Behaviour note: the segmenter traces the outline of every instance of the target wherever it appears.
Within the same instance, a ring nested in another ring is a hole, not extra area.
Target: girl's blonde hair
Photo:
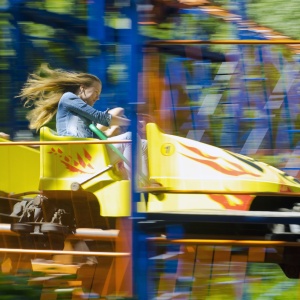
[[[24,107],[34,107],[27,115],[27,119],[30,121],[29,128],[39,130],[44,125],[50,121],[57,112],[58,103],[62,95],[66,92],[78,93],[77,92],[80,86],[88,87],[92,86],[95,82],[101,83],[100,79],[92,74],[61,70],[63,69],[50,69],[48,65],[44,64],[34,73],[30,74],[22,89],[17,97],[20,97],[24,102]]]

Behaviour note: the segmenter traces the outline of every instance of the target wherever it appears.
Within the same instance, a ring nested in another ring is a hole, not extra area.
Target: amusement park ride
[[[95,235],[103,236],[116,233],[116,219],[130,217],[133,210],[145,217],[140,225],[149,235],[159,237],[167,235],[166,229],[168,224],[180,222],[184,229],[183,238],[212,239],[226,239],[266,241],[270,240],[291,242],[294,247],[299,237],[299,215],[298,200],[300,193],[300,184],[298,180],[273,167],[242,155],[189,139],[163,133],[155,123],[147,123],[147,133],[150,177],[163,185],[156,188],[138,187],[133,192],[138,193],[140,200],[136,203],[131,201],[131,184],[122,171],[122,159],[116,166],[110,163],[105,143],[96,139],[84,139],[58,136],[55,132],[47,127],[42,128],[40,134],[40,142],[28,142],[39,144],[39,149],[26,146],[12,146],[13,142],[1,141],[1,214],[3,234],[16,235],[23,243],[23,247],[38,250],[63,250],[66,238],[77,235],[87,239]],[[300,262],[298,252],[291,247],[286,247],[287,251],[282,254],[280,265],[288,277],[299,278]],[[12,247],[7,239],[5,247]],[[11,170],[11,164],[15,164],[16,170]],[[291,261],[290,255],[295,255]]]
[[[142,279],[146,277],[143,267],[147,262],[142,263],[138,254],[146,242],[163,245],[164,251],[168,245],[226,245],[264,249],[272,247],[272,251],[261,250],[247,259],[262,263],[277,263],[288,278],[299,278],[300,272],[299,236],[300,232],[300,180],[276,168],[247,156],[177,135],[164,132],[155,121],[150,121],[145,128],[148,145],[149,177],[162,185],[154,188],[137,185],[135,175],[132,182],[124,173],[123,166],[127,163],[121,155],[116,165],[110,162],[108,152],[109,142],[104,140],[61,137],[48,127],[41,128],[39,141],[19,142],[0,139],[0,199],[1,203],[0,220],[1,243],[0,252],[3,258],[22,254],[24,260],[43,259],[59,255],[84,256],[92,259],[106,257],[116,259],[108,268],[107,274],[102,272],[108,262],[99,265],[102,269],[95,278],[101,278],[103,294],[126,291],[130,294],[145,294],[141,287],[135,287],[133,293],[131,286],[135,285],[131,270],[133,264],[136,278]],[[161,49],[166,47],[175,54],[179,47],[173,47],[169,41],[154,41],[152,45]],[[104,33],[99,32],[90,24],[91,36],[98,38]],[[91,58],[90,67],[100,69],[98,62],[95,57],[96,64]],[[11,267],[13,273],[21,268],[15,261]],[[37,267],[38,261],[32,262],[31,268]],[[226,58],[218,55],[217,60],[222,61]],[[236,41],[244,45],[250,41]],[[95,134],[99,136],[99,132],[91,126]],[[119,265],[113,271],[112,264]],[[269,42],[259,40],[256,44]],[[156,249],[152,255],[161,253]],[[197,259],[192,268],[196,270]],[[146,295],[138,299],[148,299]]]

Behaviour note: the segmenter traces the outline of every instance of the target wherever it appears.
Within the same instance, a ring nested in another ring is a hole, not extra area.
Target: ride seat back
[[[100,215],[104,216],[119,217],[125,217],[129,216],[131,211],[130,190],[130,184],[129,180],[123,178],[121,174],[111,165],[107,149],[105,144],[67,144],[71,141],[95,141],[99,142],[98,139],[58,136],[56,132],[47,127],[42,127],[40,131],[40,141],[46,141],[57,142],[56,144],[46,145],[41,145],[40,154],[40,180],[39,189],[49,196],[54,197],[59,200],[79,198],[83,200],[88,198],[95,199],[99,202],[100,210]],[[73,186],[80,187],[74,190]],[[92,197],[85,197],[92,194]]]
[[[12,193],[15,194],[22,193],[30,191],[37,191],[39,183],[40,161],[40,154],[39,150],[31,147],[18,145],[2,145],[0,148],[0,179],[0,193],[3,193],[3,195]],[[5,142],[9,141],[0,137],[0,143]]]
[[[41,145],[40,152],[40,190],[70,190],[70,186],[74,181],[79,182],[83,182],[96,175],[100,171],[110,165],[110,161],[105,144],[65,144],[69,141],[99,141],[98,139],[69,137],[65,136],[58,136],[56,132],[47,127],[45,126],[40,129],[40,141],[47,141],[58,142],[57,144],[45,145]],[[114,172],[110,170],[101,174],[101,180],[115,180]],[[59,142],[65,143],[60,145]]]

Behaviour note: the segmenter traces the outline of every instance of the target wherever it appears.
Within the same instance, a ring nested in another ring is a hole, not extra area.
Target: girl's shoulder
[[[61,101],[70,100],[76,99],[79,97],[74,94],[75,93],[69,92],[65,92],[61,97]]]
[[[68,92],[66,92],[62,94],[61,98],[77,98],[79,97],[74,94],[75,93]]]

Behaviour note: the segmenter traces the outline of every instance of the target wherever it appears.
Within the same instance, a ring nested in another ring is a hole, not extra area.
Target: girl
[[[108,109],[103,112],[95,109],[93,106],[101,94],[102,86],[100,79],[92,74],[66,71],[61,69],[51,69],[46,65],[42,65],[36,73],[30,74],[19,95],[25,102],[23,106],[28,107],[33,106],[33,109],[28,113],[27,117],[30,122],[29,127],[38,131],[42,126],[46,124],[56,115],[56,128],[58,135],[65,136],[70,136],[86,138],[93,138],[93,133],[89,128],[90,123],[95,123],[104,128],[108,128],[108,134],[118,128],[119,126],[126,127],[130,125],[130,120],[122,116],[124,112],[122,108]],[[142,161],[138,163],[141,172],[148,178],[147,155],[147,140],[141,140],[139,149],[142,153]],[[122,144],[113,144],[124,155],[127,160],[131,160],[131,143],[126,143]],[[124,132],[126,133],[107,138],[113,140],[131,140],[131,132]],[[112,163],[116,162],[119,158],[114,152],[109,149],[109,153]],[[130,176],[130,167],[125,164],[129,178]]]

